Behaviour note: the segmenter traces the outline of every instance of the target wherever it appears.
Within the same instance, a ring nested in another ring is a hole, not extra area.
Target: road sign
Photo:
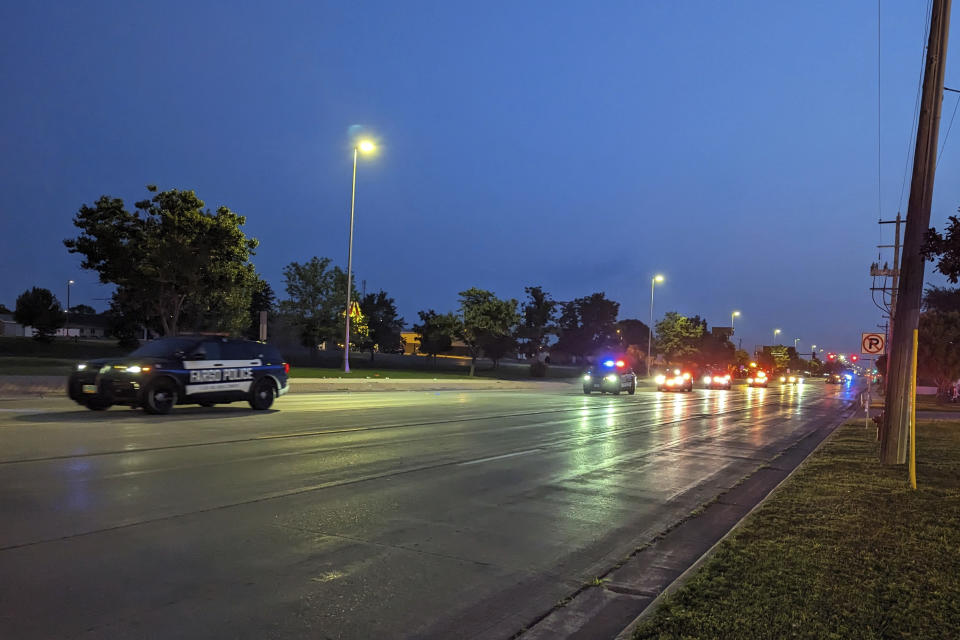
[[[885,334],[879,333],[862,333],[861,346],[861,353],[869,355],[881,355],[885,353],[885,342],[886,338]]]

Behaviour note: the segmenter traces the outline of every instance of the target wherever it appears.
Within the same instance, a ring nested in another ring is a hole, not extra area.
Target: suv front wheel
[[[262,378],[253,384],[250,394],[249,403],[252,408],[256,410],[266,410],[271,407],[276,396],[276,388],[273,382],[270,378]]]
[[[144,409],[147,413],[156,414],[168,414],[177,402],[177,388],[173,381],[166,379],[159,379],[151,384],[145,391],[144,404]]]

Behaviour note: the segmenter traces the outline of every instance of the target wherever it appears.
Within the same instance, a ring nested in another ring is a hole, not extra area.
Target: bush
[[[530,366],[530,377],[542,378],[546,376],[547,370],[547,366],[545,363],[538,360],[535,360]]]

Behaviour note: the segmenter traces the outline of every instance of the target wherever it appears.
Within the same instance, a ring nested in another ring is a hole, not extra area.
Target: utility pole
[[[933,0],[913,168],[906,220],[899,288],[894,314],[895,319],[889,356],[888,390],[880,439],[880,459],[883,464],[902,464],[906,463],[912,381],[917,373],[913,369],[913,332],[918,326],[925,262],[920,252],[930,219],[944,81],[944,71],[949,30],[951,0]]]
[[[878,249],[893,248],[894,252],[892,268],[888,268],[886,262],[881,269],[878,262],[871,265],[870,276],[884,278],[882,287],[871,287],[872,291],[881,291],[881,302],[886,311],[889,322],[885,327],[885,334],[887,338],[887,344],[891,344],[893,320],[895,313],[900,272],[901,228],[903,221],[900,211],[895,220],[880,220],[878,224],[895,224],[895,239],[893,245],[878,245]],[[889,380],[889,372],[890,358],[887,358],[884,378]],[[890,293],[890,302],[887,306],[886,297],[888,289]],[[891,278],[891,287],[886,286],[887,277]]]

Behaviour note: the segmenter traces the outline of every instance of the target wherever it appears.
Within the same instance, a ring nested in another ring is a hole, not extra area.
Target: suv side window
[[[199,346],[195,353],[203,352],[204,356],[203,360],[211,360],[213,361],[222,359],[220,343],[212,341],[205,341],[199,345]]]
[[[228,341],[222,344],[223,360],[250,360],[260,358],[254,347],[256,343],[249,343],[241,341]]]

